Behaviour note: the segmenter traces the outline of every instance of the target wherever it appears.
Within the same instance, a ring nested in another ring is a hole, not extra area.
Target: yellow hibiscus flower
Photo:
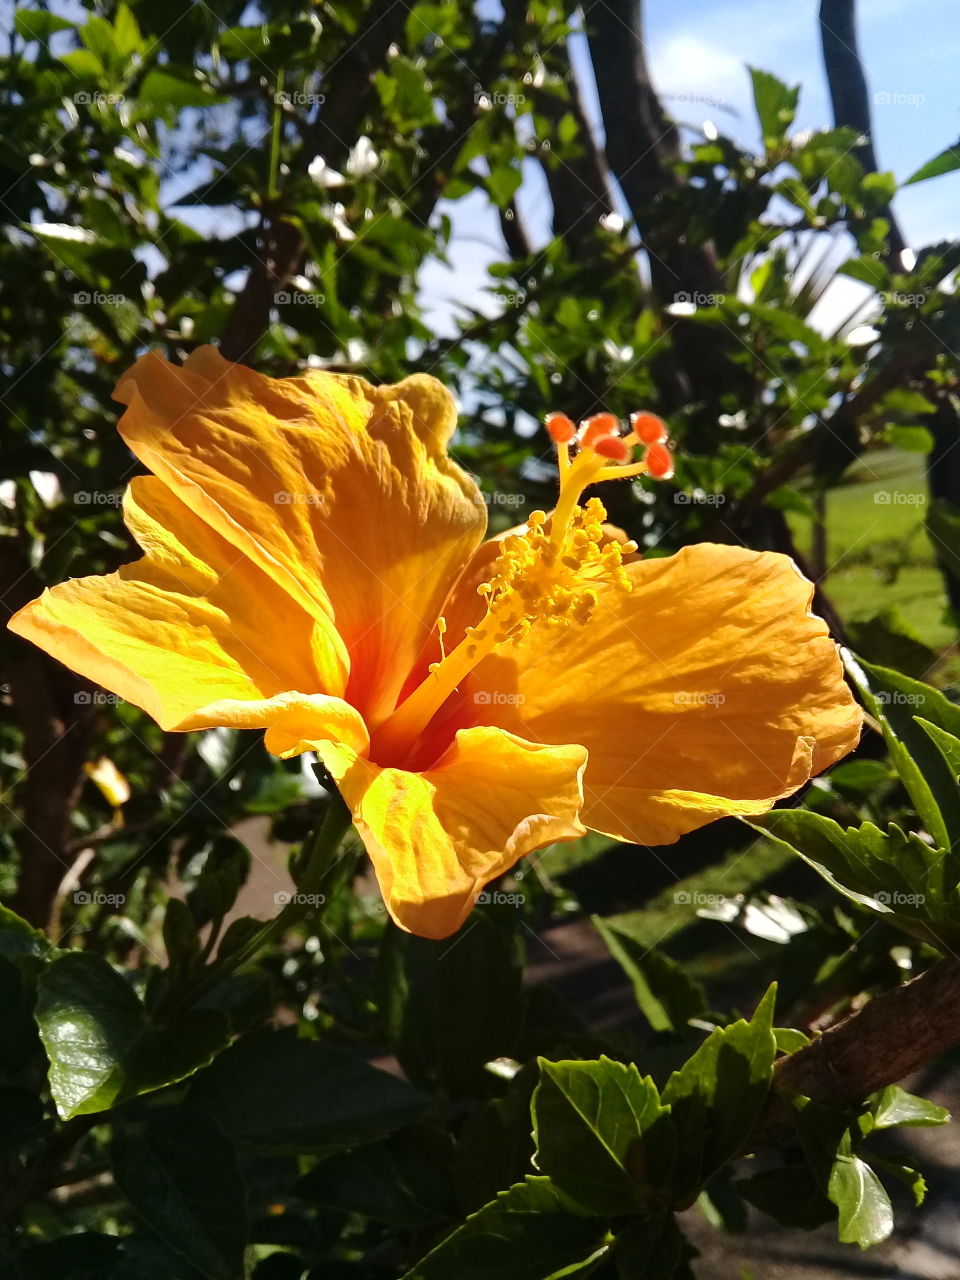
[[[761,813],[855,746],[861,719],[824,623],[809,612],[812,589],[786,556],[706,543],[651,561],[606,528],[600,500],[579,501],[587,485],[640,472],[668,475],[671,463],[658,418],[636,414],[625,437],[611,415],[599,414],[579,430],[560,414],[547,420],[559,454],[561,493],[554,514],[534,513],[521,531],[485,542],[486,506],[479,489],[446,453],[457,417],[451,396],[436,380],[418,373],[395,386],[374,387],[357,377],[315,372],[276,381],[229,362],[205,346],[178,368],[150,352],[119,381],[120,434],[151,475],[134,478],[125,495],[124,517],[145,556],[114,574],[67,581],[24,608],[9,625],[71,667],[142,708],[165,729],[263,728],[267,749],[284,758],[315,750],[337,783],[373,863],[390,914],[403,929],[439,939],[459,928],[484,885],[531,851],[596,830],[623,841],[662,845],[722,815]]]

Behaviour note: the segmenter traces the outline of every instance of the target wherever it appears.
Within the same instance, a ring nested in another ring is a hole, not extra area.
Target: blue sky
[[[711,118],[720,130],[749,145],[759,145],[746,64],[770,71],[802,89],[796,129],[823,128],[833,123],[820,54],[816,0],[737,0],[731,4],[709,0],[646,0],[645,13],[648,60],[656,86],[673,116],[693,126]],[[874,136],[880,167],[892,170],[901,181],[960,136],[960,8],[955,0],[859,0],[859,41],[873,105]],[[455,239],[451,249],[452,271],[431,265],[423,284],[432,323],[448,331],[452,299],[476,302],[486,280],[486,265],[502,255],[495,214],[476,195],[445,207],[454,219]],[[960,234],[960,172],[907,189],[896,197],[896,207],[907,241],[914,247]],[[545,234],[548,205],[536,174],[532,170],[519,196],[525,217],[537,240]],[[582,40],[574,52],[588,106],[596,120],[599,116],[590,66]],[[833,311],[846,314],[859,294],[850,281],[833,292]],[[495,0],[482,0],[484,7],[496,10]]]

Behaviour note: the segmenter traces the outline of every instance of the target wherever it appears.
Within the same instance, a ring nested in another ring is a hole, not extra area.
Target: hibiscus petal
[[[488,720],[539,742],[581,742],[589,751],[581,819],[589,827],[635,843],[664,844],[722,815],[761,813],[853,748],[859,737],[861,713],[843,679],[837,650],[823,621],[808,613],[813,589],[786,556],[702,543],[669,558],[638,561],[628,568],[635,588],[628,594],[605,590],[588,626],[553,632],[535,626],[519,650],[492,655],[472,673],[472,699],[483,701]]]
[[[346,684],[346,655],[329,622],[318,622],[266,574],[204,523],[155,477],[136,477],[128,490],[124,505],[125,520],[147,555],[111,575],[72,580],[50,589],[11,619],[10,627],[76,670],[145,710],[166,730],[183,730],[221,725],[262,727],[300,691],[328,693],[335,705]]]
[[[418,374],[395,386],[373,387],[360,378],[312,371],[304,377],[275,380],[224,360],[213,347],[195,352],[180,369],[153,353],[144,356],[120,382],[116,395],[128,407],[119,427],[131,450],[221,535],[272,576],[317,619],[333,617],[351,658],[351,677],[346,697],[374,724],[392,710],[401,685],[435,623],[452,581],[483,535],[485,507],[474,483],[447,457],[446,446],[457,420],[453,400],[439,382]]]
[[[342,743],[300,740],[289,745],[296,750],[315,749],[338,784],[374,866],[386,906],[399,927],[424,937],[443,938],[454,932],[468,916],[482,887],[509,869],[523,856],[550,843],[577,838],[585,833],[577,818],[582,799],[581,778],[587,754],[580,746],[545,746],[528,742],[501,730],[484,727],[463,730],[436,766],[422,773],[381,767]],[[268,736],[267,747],[275,751],[287,730],[282,720]]]

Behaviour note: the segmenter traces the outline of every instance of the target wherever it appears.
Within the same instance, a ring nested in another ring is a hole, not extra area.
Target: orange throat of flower
[[[451,652],[443,653],[446,622],[441,616],[437,625],[443,656],[374,733],[370,755],[380,763],[397,763],[413,756],[418,742],[431,722],[466,677],[484,658],[504,646],[518,644],[534,625],[551,628],[588,623],[603,588],[629,592],[632,584],[624,569],[624,558],[638,551],[635,541],[620,542],[605,533],[606,509],[596,496],[581,505],[580,500],[586,488],[603,481],[647,475],[662,480],[673,475],[673,457],[667,445],[667,427],[657,416],[642,412],[631,416],[629,433],[621,434],[620,422],[610,413],[599,413],[576,426],[566,415],[553,413],[546,418],[546,428],[557,448],[560,494],[552,515],[534,510],[522,531],[504,537],[490,578],[478,588],[487,608],[483,618],[468,628]],[[644,456],[635,460],[638,447]]]

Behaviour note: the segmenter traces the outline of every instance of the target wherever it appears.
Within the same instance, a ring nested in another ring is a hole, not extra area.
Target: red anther
[[[656,479],[668,479],[674,474],[674,458],[669,449],[662,442],[654,442],[647,450],[645,457],[648,475]]]
[[[645,411],[632,414],[630,418],[631,428],[642,444],[649,445],[656,443],[661,443],[667,439],[668,431],[666,424],[656,415]]]
[[[600,438],[592,446],[594,452],[599,456],[620,462],[624,462],[629,458],[631,450],[622,437],[612,435]]]
[[[577,432],[574,423],[567,415],[557,412],[553,412],[546,415],[545,426],[547,431],[554,443],[568,443],[574,440]]]
[[[585,420],[581,425],[580,442],[583,447],[594,448],[597,440],[619,434],[620,424],[618,419],[611,413],[598,413]]]

